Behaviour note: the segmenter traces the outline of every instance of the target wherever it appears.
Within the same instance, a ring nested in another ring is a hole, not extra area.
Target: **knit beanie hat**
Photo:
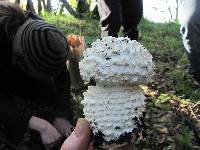
[[[13,45],[13,63],[19,65],[22,70],[32,76],[39,78],[45,78],[54,76],[60,73],[63,69],[67,60],[69,50],[67,42],[64,34],[55,27],[53,25],[49,24],[42,20],[39,20],[27,19],[23,25],[18,29],[14,38]]]

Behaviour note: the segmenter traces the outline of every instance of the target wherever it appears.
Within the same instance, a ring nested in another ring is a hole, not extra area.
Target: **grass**
[[[89,18],[79,19],[77,19],[70,15],[57,15],[45,13],[43,16],[44,19],[49,22],[53,24],[59,28],[66,34],[76,34],[80,35],[85,36],[87,44],[89,45],[90,44],[95,40],[98,38],[100,38],[100,29],[98,20],[94,20]]]

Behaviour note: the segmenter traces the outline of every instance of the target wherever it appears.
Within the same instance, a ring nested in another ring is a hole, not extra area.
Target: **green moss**
[[[174,137],[176,145],[178,149],[182,149],[193,150],[194,148],[192,146],[192,142],[193,134],[188,127],[184,126],[181,131],[181,134],[179,134],[175,136]]]

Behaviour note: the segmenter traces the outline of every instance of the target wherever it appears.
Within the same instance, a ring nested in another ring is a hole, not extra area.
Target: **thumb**
[[[77,123],[75,128],[71,135],[66,139],[61,148],[61,150],[87,150],[89,146],[90,142],[91,134],[91,128],[89,123],[86,119],[80,118]]]

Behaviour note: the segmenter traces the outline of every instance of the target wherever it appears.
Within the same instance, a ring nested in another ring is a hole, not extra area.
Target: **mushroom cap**
[[[81,74],[84,80],[88,81],[92,78],[96,82],[100,83],[121,84],[139,84],[148,82],[153,76],[154,65],[152,60],[152,56],[146,48],[138,42],[134,40],[130,40],[129,38],[125,37],[121,37],[117,38],[109,36],[107,37],[103,37],[101,40],[99,39],[92,43],[92,48],[87,48],[83,55],[84,58],[80,61],[79,65]]]

